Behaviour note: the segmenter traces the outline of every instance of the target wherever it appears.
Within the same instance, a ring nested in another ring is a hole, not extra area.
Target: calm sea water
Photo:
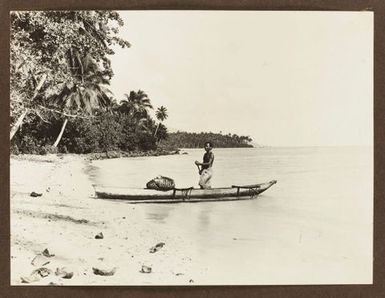
[[[206,272],[200,275],[200,284],[300,284],[371,283],[372,277],[373,170],[373,160],[372,147],[307,147],[303,148],[269,148],[213,149],[215,154],[213,187],[259,183],[275,179],[279,182],[255,200],[185,204],[143,204],[144,220],[153,224],[175,229],[191,243],[189,249],[198,259],[194,264],[198,273],[204,267]],[[94,183],[107,186],[144,187],[147,181],[158,175],[172,177],[178,186],[198,186],[198,173],[193,161],[202,159],[203,149],[184,150],[189,154],[157,157],[128,158],[94,161],[89,174]]]

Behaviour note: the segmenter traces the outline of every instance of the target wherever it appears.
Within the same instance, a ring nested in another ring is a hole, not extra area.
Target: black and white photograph
[[[10,279],[12,286],[97,286],[322,285],[373,284],[373,12],[365,11],[119,10],[15,10],[10,12]]]

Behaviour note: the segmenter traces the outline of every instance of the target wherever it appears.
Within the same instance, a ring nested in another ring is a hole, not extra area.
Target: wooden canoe
[[[130,203],[168,203],[191,202],[227,201],[234,200],[243,200],[252,199],[278,182],[275,180],[272,181],[265,183],[250,185],[233,185],[232,187],[222,188],[203,189],[189,188],[178,188],[167,191],[161,191],[149,189],[133,188],[106,187],[94,185],[96,196],[98,198],[120,200],[124,200]]]

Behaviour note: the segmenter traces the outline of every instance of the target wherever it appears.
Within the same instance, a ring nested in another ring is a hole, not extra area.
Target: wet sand
[[[47,285],[51,284],[62,285],[101,285],[194,284],[194,277],[190,270],[194,257],[188,254],[190,243],[180,235],[159,225],[150,225],[144,218],[144,214],[140,205],[121,204],[95,199],[92,185],[85,171],[89,163],[84,157],[73,155],[58,156],[50,155],[47,156],[21,156],[11,157],[11,285]],[[23,283],[22,278],[29,277],[33,271],[42,267],[49,269],[49,275],[31,283]],[[41,254],[47,248],[52,257],[40,257],[43,261],[35,265],[30,264],[36,256]],[[55,270],[64,267],[66,272],[73,272],[72,278],[68,279],[56,275]],[[94,274],[93,268],[108,271],[115,269],[115,273],[109,277]],[[151,254],[150,249],[160,242],[165,244],[157,251]],[[143,265],[151,268],[151,273],[140,272]],[[38,198],[30,196],[31,192],[42,193]],[[94,239],[98,233],[103,233],[103,239]],[[45,266],[41,264],[50,261]]]

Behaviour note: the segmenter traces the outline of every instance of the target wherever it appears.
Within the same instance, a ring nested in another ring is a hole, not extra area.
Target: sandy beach
[[[193,256],[187,254],[190,243],[172,230],[147,224],[143,219],[143,213],[140,205],[119,205],[101,200],[95,199],[92,184],[85,171],[90,161],[83,156],[69,155],[58,156],[54,155],[40,156],[23,156],[11,157],[11,285],[95,285],[156,284],[160,282],[171,284],[194,284],[194,277],[190,272]],[[150,249],[160,242],[165,244],[152,254]],[[55,271],[68,273],[67,277],[74,275],[70,278],[64,278],[65,274],[55,274]],[[98,270],[107,274],[112,271],[113,275],[98,275]],[[46,267],[41,274],[32,271]],[[95,235],[103,233],[103,239],[96,239]],[[43,195],[37,197],[30,196],[32,192]],[[148,273],[141,272],[144,265],[144,271],[152,271]],[[47,249],[48,253],[42,254]]]

